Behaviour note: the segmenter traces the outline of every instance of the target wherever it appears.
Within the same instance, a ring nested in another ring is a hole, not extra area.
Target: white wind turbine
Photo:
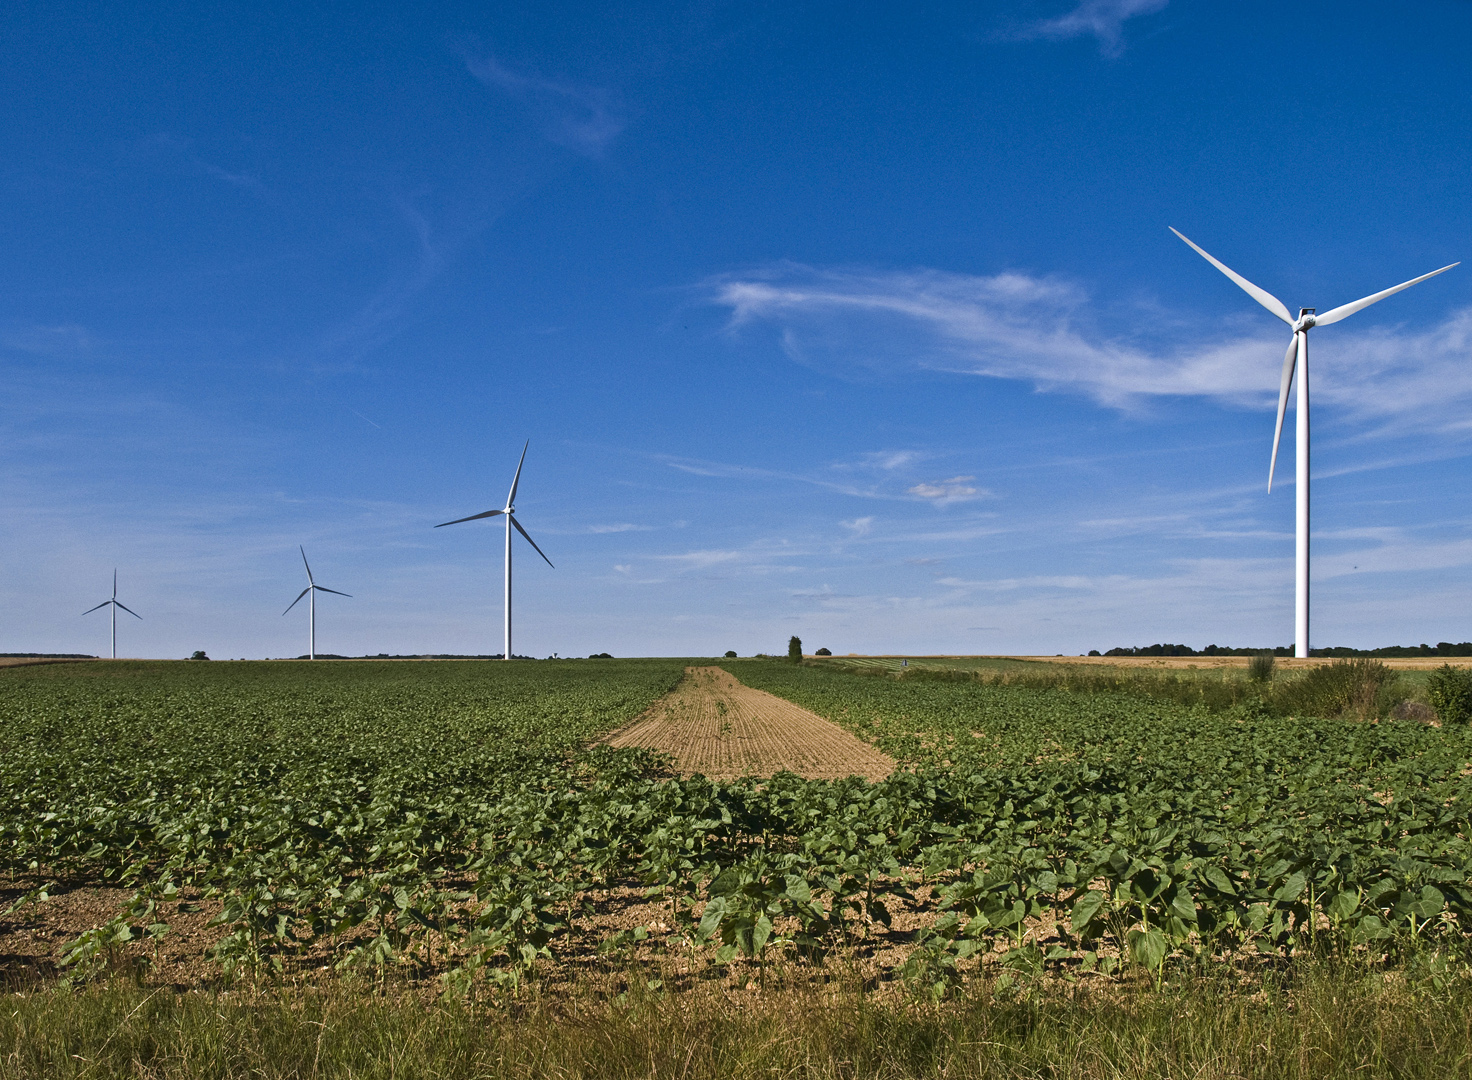
[[[1314,327],[1335,323],[1383,299],[1459,265],[1454,263],[1319,315],[1314,308],[1302,308],[1296,321],[1280,300],[1235,272],[1172,227],[1171,231],[1244,290],[1261,305],[1292,328],[1293,335],[1284,359],[1268,483],[1271,489],[1288,397],[1297,369],[1296,428],[1296,536],[1295,586],[1295,657],[1304,658],[1310,655],[1309,622],[1310,501],[1310,431],[1309,420],[1308,331]]]
[[[304,596],[309,598],[309,659],[315,660],[315,592],[320,591],[351,598],[351,594],[344,593],[321,586],[316,586],[308,563],[303,548],[299,546],[308,578],[309,584],[288,607],[283,613],[283,618]]]
[[[555,568],[514,516],[515,511],[514,504],[521,471],[529,444],[529,439],[524,448],[506,502],[504,509],[488,511],[435,526],[437,528],[464,522],[504,515],[506,519],[505,542],[504,621],[504,644],[503,659],[509,661],[512,657],[512,528],[519,532],[549,566]]]
[[[115,568],[114,575],[112,597],[108,600],[83,613],[83,615],[90,613],[104,607],[111,607],[111,658],[116,660],[116,613],[119,608],[133,615],[141,620],[141,616],[139,616],[117,600],[117,572]]]

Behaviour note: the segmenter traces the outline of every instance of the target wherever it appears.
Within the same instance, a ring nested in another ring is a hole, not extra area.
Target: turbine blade
[[[1282,431],[1288,397],[1295,371],[1298,352],[1298,336],[1296,332],[1291,339],[1289,347],[1284,359],[1280,387],[1280,392],[1268,483],[1268,491],[1271,492],[1276,462]]]
[[[92,612],[109,605],[113,601],[109,600],[110,601],[105,601],[82,613],[84,615]]]
[[[549,566],[555,569],[555,567],[547,557],[535,543],[526,531],[513,515],[509,517],[512,524],[533,547]]]
[[[452,525],[458,523],[496,516],[504,513],[504,510],[491,510],[486,512],[447,522],[434,526],[436,528]]]
[[[1291,326],[1295,322],[1285,305],[1270,293],[1252,283],[1209,254],[1173,227],[1169,227],[1172,232],[1237,284],[1265,308]]]
[[[519,482],[519,478],[530,441],[528,439],[524,446],[524,448],[508,495],[507,506],[509,508],[513,507]]]
[[[1341,320],[1381,300],[1418,283],[1440,274],[1458,265],[1457,262],[1351,303],[1333,309],[1321,316],[1315,316],[1315,325],[1327,325]]]
[[[132,611],[120,602],[114,601],[117,607],[133,615],[141,620],[141,616],[137,615],[137,613]]]
[[[309,585],[313,583],[314,580],[304,552],[304,548],[299,545],[299,549],[301,552],[304,564],[309,580]]]
[[[115,600],[117,591],[117,571],[115,567],[114,575],[113,590],[112,595]]]
[[[314,586],[317,591],[322,591],[351,598],[351,594],[348,594],[334,590],[319,586]]]
[[[313,587],[309,586],[308,588],[303,590],[293,602],[288,607],[283,613],[283,616],[288,613],[296,604],[298,602],[310,592],[311,592]]]

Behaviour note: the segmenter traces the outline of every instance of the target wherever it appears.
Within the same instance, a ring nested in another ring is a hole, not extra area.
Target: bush
[[[1265,651],[1253,655],[1249,661],[1248,672],[1249,679],[1256,682],[1270,683],[1273,679],[1275,658],[1273,653]]]
[[[209,660],[209,658],[203,650],[195,650],[190,658],[192,660]]]
[[[1444,725],[1472,723],[1472,669],[1455,667],[1445,663],[1428,676],[1428,695],[1430,703]]]
[[[832,654],[828,648],[824,647],[816,650],[814,656],[831,656]]]
[[[737,654],[735,650],[728,650],[724,653],[724,657],[728,659],[732,659],[737,657]]]
[[[1328,718],[1349,715],[1364,718],[1385,715],[1394,703],[1391,699],[1398,675],[1377,659],[1345,659],[1312,669],[1301,677],[1279,684],[1273,696],[1278,707],[1284,713]]]
[[[795,635],[790,638],[788,649],[788,659],[795,663],[800,663],[803,657],[801,639]]]
[[[589,659],[614,659],[608,652],[600,652],[589,655]]]

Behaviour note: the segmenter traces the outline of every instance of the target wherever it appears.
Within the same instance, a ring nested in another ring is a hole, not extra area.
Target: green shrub
[[[1297,678],[1277,684],[1272,695],[1278,710],[1286,714],[1324,717],[1353,716],[1364,719],[1384,715],[1394,703],[1392,699],[1398,675],[1377,659],[1353,658],[1314,668]]]
[[[734,650],[727,650],[724,654],[724,658],[731,659],[737,658],[737,652]]]
[[[795,635],[790,638],[788,649],[788,659],[795,663],[801,663],[803,656],[801,639]]]
[[[1455,667],[1445,664],[1430,674],[1428,678],[1428,698],[1443,724],[1466,724],[1472,721],[1472,669]]]
[[[1248,676],[1250,680],[1257,682],[1268,683],[1272,681],[1274,672],[1275,656],[1270,652],[1259,652],[1251,657],[1248,668]]]

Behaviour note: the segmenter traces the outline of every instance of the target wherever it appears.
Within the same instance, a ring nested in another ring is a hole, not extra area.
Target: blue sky
[[[122,655],[283,656],[305,651],[305,613],[279,614],[304,583],[295,548],[304,543],[320,582],[354,596],[321,600],[319,648],[339,653],[499,650],[501,532],[483,522],[434,531],[434,523],[501,505],[523,440],[531,440],[517,511],[557,569],[518,549],[517,652],[622,655],[781,651],[790,633],[836,651],[1064,653],[1154,642],[1280,644],[1292,639],[1292,442],[1271,496],[1265,484],[1284,328],[1166,231],[1171,224],[1290,305],[1329,308],[1472,254],[1471,2],[1434,0],[1410,13],[1393,5],[1044,0],[996,4],[8,4],[0,13],[0,507],[0,651],[105,651],[108,578],[144,620],[119,625]],[[1368,645],[1472,638],[1472,263],[1314,334],[1314,643]]]

